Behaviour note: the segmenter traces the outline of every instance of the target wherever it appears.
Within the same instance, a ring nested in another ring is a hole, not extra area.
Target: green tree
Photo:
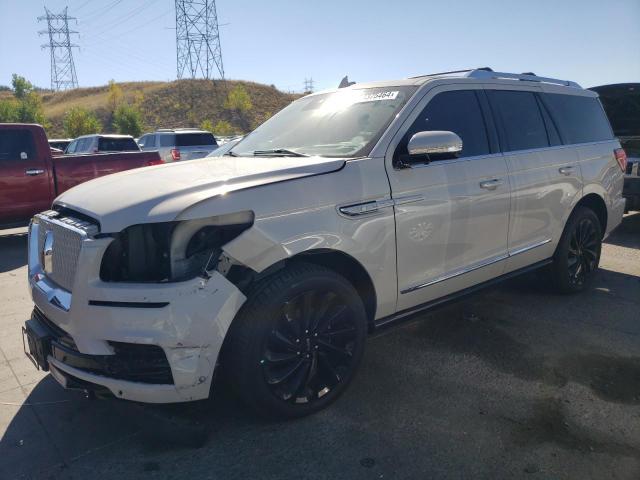
[[[231,123],[225,120],[219,120],[216,124],[211,131],[216,135],[223,136],[229,136],[234,134],[235,130]]]
[[[230,91],[224,105],[225,109],[234,111],[241,114],[248,113],[253,107],[249,93],[246,90],[242,85],[237,85]]]
[[[25,78],[14,73],[12,76],[12,84],[14,95],[18,100],[24,99],[29,93],[33,92],[34,88],[32,84],[27,80]]]
[[[126,104],[121,104],[115,109],[114,116],[113,125],[118,133],[131,135],[134,137],[139,137],[142,132],[143,125],[142,122],[142,116],[140,110],[134,106]]]
[[[124,97],[122,89],[114,80],[110,80],[108,84],[108,88],[107,101],[108,109],[110,114],[114,115],[117,108],[122,102]]]
[[[82,107],[73,107],[65,113],[63,120],[63,127],[66,136],[73,138],[87,134],[100,133],[102,126],[94,114]]]
[[[214,132],[214,128],[212,122],[209,120],[203,120],[200,125],[200,129],[203,130],[208,131],[212,133]]]
[[[8,98],[6,99],[0,100],[0,122],[5,123],[11,123],[19,121],[19,103],[16,99],[12,98]]]
[[[19,101],[18,112],[18,121],[26,123],[37,123],[46,128],[48,127],[48,123],[45,117],[41,97],[36,92],[30,91]]]

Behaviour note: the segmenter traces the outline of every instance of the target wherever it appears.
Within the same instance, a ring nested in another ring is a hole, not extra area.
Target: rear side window
[[[0,131],[0,161],[23,160],[35,159],[35,149],[32,135],[30,131],[26,130],[19,130],[10,129]]]
[[[505,137],[502,142],[502,151],[513,151],[549,147],[549,142],[544,121],[534,93],[525,91],[487,90],[488,95],[495,114],[499,117]]]
[[[193,146],[206,146],[217,145],[214,136],[210,133],[187,133],[176,135],[176,146],[182,147]]]
[[[597,98],[571,95],[545,93],[543,98],[556,122],[565,142],[569,144],[594,142],[598,141],[611,140],[613,136],[612,131],[605,113]]]
[[[135,151],[140,150],[138,146],[132,138],[118,138],[100,137],[98,144],[98,150],[102,152],[130,151]]]
[[[486,129],[479,103],[474,91],[470,90],[444,92],[436,95],[427,105],[410,128],[398,147],[397,153],[406,154],[409,139],[417,132],[426,131],[451,131],[455,133],[462,139],[463,147],[460,157],[465,157],[490,154],[490,152]]]
[[[168,135],[161,135],[159,136],[160,142],[160,146],[163,147],[172,147],[176,145],[175,142],[175,135],[171,134],[166,134]]]

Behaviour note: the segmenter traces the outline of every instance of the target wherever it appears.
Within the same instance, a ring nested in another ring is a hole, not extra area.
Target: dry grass
[[[129,101],[142,94],[143,99],[141,105],[146,132],[159,128],[184,127],[198,127],[203,120],[210,120],[214,125],[220,120],[227,120],[240,132],[256,126],[294,100],[297,96],[281,92],[273,87],[252,82],[228,80],[224,83],[205,80],[179,80],[171,82],[134,82],[120,83],[125,99]],[[62,136],[62,120],[66,111],[75,106],[81,106],[94,112],[103,124],[105,133],[112,131],[107,104],[107,96],[108,86],[81,88],[64,92],[43,93],[43,102],[45,113],[51,123],[51,127],[48,132],[50,136]],[[254,107],[244,118],[223,108],[226,92],[241,83],[249,93]],[[5,94],[10,92],[0,92],[0,97]]]

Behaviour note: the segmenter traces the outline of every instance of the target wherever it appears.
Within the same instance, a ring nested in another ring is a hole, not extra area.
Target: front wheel
[[[590,209],[583,207],[578,207],[571,215],[564,230],[553,258],[553,263],[550,270],[552,280],[557,290],[563,293],[573,293],[583,291],[591,280],[598,267],[601,253],[602,241],[602,232],[599,220],[595,213]]]
[[[364,307],[354,287],[344,278],[331,270],[315,264],[299,263],[290,266],[256,283],[247,294],[247,301],[232,324],[225,350],[223,368],[229,376],[233,387],[245,403],[262,414],[279,417],[299,417],[313,413],[327,406],[341,394],[353,377],[363,353],[367,325]]]

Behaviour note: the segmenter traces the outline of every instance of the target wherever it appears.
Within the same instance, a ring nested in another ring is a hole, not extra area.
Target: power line
[[[177,68],[177,77],[182,79],[185,73],[192,78],[202,77],[211,80],[214,76],[214,69],[217,69],[220,78],[224,81],[224,73],[215,0],[175,0],[176,22]]]
[[[51,90],[64,90],[70,88],[77,88],[78,84],[75,67],[73,59],[72,49],[79,46],[75,44],[72,44],[70,38],[71,34],[76,34],[79,32],[69,30],[69,20],[76,20],[76,18],[67,16],[67,7],[61,14],[53,14],[45,7],[46,15],[38,17],[38,21],[46,20],[48,29],[39,32],[40,35],[48,35],[49,40],[49,44],[43,44],[41,48],[49,48],[51,56]]]
[[[305,78],[304,83],[304,91],[312,93],[314,90],[314,80],[311,78]]]

